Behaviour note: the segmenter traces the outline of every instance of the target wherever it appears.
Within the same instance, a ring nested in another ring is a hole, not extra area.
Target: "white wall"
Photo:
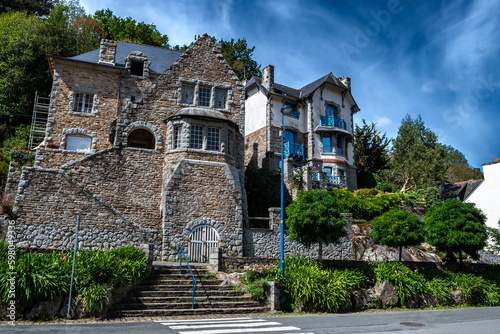
[[[267,99],[264,93],[255,86],[254,85],[251,89],[247,90],[248,98],[245,103],[245,134],[246,136],[266,126],[266,107]]]
[[[498,228],[498,222],[500,218],[500,162],[488,164],[483,164],[484,180],[472,193],[470,196],[463,201],[469,203],[474,203],[487,217],[486,225],[493,228]]]

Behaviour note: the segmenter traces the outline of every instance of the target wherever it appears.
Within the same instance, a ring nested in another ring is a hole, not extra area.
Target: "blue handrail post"
[[[182,260],[181,253],[184,258],[192,277],[193,281],[192,300],[192,309],[194,309],[194,294],[196,290],[197,285],[196,280],[193,273],[191,269],[188,261],[183,250],[182,246],[179,246],[178,254],[180,261],[179,268],[179,272],[181,275],[182,271]]]

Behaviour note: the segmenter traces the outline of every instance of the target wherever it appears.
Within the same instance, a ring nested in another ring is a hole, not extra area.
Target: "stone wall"
[[[193,160],[183,160],[176,162],[166,162],[164,174],[164,201],[163,205],[164,219],[164,257],[175,258],[178,246],[182,246],[187,250],[189,234],[198,225],[209,225],[217,230],[220,240],[220,247],[225,255],[242,255],[243,187],[238,170],[234,167],[221,163]]]
[[[46,168],[50,169],[59,168],[63,165],[75,160],[82,158],[89,155],[89,153],[78,152],[74,151],[69,151],[61,149],[55,149],[39,148],[36,152],[35,163],[35,167]]]
[[[250,257],[279,259],[280,255],[280,208],[270,208],[270,229],[244,229],[244,246],[243,253],[245,257]],[[345,214],[349,221],[347,230],[349,235],[341,239],[339,243],[327,246],[323,246],[323,259],[351,260],[354,259],[352,241],[352,214]],[[308,248],[298,242],[288,240],[289,233],[285,231],[284,249],[285,257],[300,255],[304,255],[309,257],[318,258],[318,244]]]
[[[79,239],[79,245],[83,248],[101,247],[112,248],[127,245],[139,246],[145,243],[154,244],[155,257],[158,257],[161,246],[161,231],[145,228],[130,220],[97,195],[93,194],[77,183],[68,175],[64,172],[59,170],[29,168],[25,167],[22,174],[14,210],[19,216],[16,223],[16,246],[23,248],[32,248],[40,251],[47,250],[64,250],[72,248],[74,242],[77,214],[81,214],[81,223]]]
[[[160,211],[163,155],[153,150],[130,148],[121,149],[117,148],[112,148],[83,158],[63,166],[64,170],[77,182],[83,185],[94,194],[100,197],[130,219],[147,228],[161,230],[161,215]]]

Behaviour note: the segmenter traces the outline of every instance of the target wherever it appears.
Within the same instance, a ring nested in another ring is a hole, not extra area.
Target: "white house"
[[[500,212],[500,158],[496,158],[493,162],[483,164],[483,169],[484,179],[481,183],[463,202],[474,203],[487,217],[487,226],[494,228],[499,228]]]

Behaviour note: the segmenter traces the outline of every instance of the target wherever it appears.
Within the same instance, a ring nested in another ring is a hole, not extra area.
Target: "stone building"
[[[20,176],[14,211],[17,215],[17,246],[41,249],[69,249],[74,239],[77,214],[81,215],[80,247],[116,247],[128,244],[153,244],[156,258],[172,258],[177,255],[178,246],[182,246],[192,259],[201,261],[207,258],[212,247],[220,247],[225,255],[243,255],[243,220],[246,203],[243,181],[244,153],[244,87],[221,53],[221,47],[204,34],[187,51],[183,52],[125,42],[102,41],[99,49],[71,58],[49,57],[53,81],[45,140],[37,149],[34,167],[24,168]]]
[[[291,88],[274,82],[274,66],[268,65],[263,70],[262,79],[254,77],[246,83],[245,156],[245,165],[253,165],[260,168],[278,169],[281,157],[281,132],[282,119],[281,108],[285,105],[290,105],[293,109],[292,113],[284,116],[285,133],[284,138],[285,179],[289,181],[294,174],[300,173],[306,189],[318,188],[325,189],[330,187],[345,188],[351,191],[357,190],[357,186],[353,136],[354,132],[353,115],[360,110],[352,95],[350,77],[337,78],[331,73],[299,89]]]

